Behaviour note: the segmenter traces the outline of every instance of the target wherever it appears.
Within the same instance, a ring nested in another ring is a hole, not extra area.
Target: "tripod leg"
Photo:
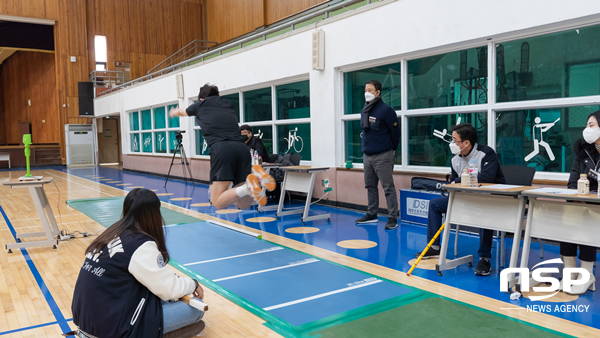
[[[170,166],[167,176],[166,180],[165,181],[165,186],[163,187],[166,187],[170,174],[176,155],[180,148],[180,145],[178,145],[175,150]]]
[[[186,180],[189,176],[189,180],[191,184],[195,186],[194,182],[193,181],[193,176],[191,170],[190,164],[189,162],[183,146],[182,144],[181,151],[181,155],[183,160],[185,164],[185,167],[182,168],[184,175],[185,177],[186,175]],[[187,167],[187,171],[186,173],[186,169]]]

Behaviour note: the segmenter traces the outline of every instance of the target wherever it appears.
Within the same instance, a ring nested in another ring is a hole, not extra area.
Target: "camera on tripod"
[[[175,136],[178,143],[181,144],[182,142],[183,136],[182,134],[186,132],[185,130],[175,131],[176,135]]]
[[[177,154],[180,154],[181,163],[177,163],[176,165],[181,165],[182,167],[183,177],[187,185],[188,179],[194,186],[192,174],[190,167],[190,164],[187,158],[184,148],[183,141],[182,143],[183,135],[181,135],[187,131],[183,130],[180,130],[175,132],[175,137],[177,141],[176,147],[173,151],[173,156],[169,170],[165,182],[165,188],[169,179],[172,168]]]

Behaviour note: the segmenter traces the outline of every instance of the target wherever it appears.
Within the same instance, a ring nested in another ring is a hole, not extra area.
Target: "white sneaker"
[[[595,291],[595,277],[594,275],[590,275],[590,280],[586,283],[582,285],[575,285],[571,287],[571,291],[569,292],[564,292],[570,295],[581,295],[585,294],[588,290]]]

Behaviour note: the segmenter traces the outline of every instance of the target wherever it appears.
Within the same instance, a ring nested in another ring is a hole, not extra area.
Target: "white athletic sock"
[[[244,197],[250,194],[250,193],[246,185],[247,184],[244,184],[240,186],[235,188],[236,193],[238,197]]]
[[[592,261],[581,261],[581,268],[588,270],[590,274],[590,276],[593,276],[594,274],[593,270],[594,266],[594,262]]]

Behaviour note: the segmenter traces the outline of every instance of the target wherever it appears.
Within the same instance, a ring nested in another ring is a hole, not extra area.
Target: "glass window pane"
[[[369,68],[352,72],[344,73],[344,114],[356,114],[360,113],[365,104],[365,100],[364,95],[366,82],[373,80],[378,80],[382,85],[382,91],[381,96],[384,102],[396,110],[401,110],[401,91],[400,62],[392,64]]]
[[[148,109],[141,112],[142,128],[142,130],[148,130],[152,129],[151,112],[152,111]]]
[[[224,98],[230,101],[231,101],[233,107],[236,113],[236,116],[239,123],[239,108],[240,106],[239,93],[235,93],[235,94],[226,95],[222,96]]]
[[[261,121],[272,120],[272,96],[271,87],[245,92],[243,93],[244,99],[244,122]]]
[[[168,128],[179,128],[180,126],[180,117],[172,117],[174,118],[168,117]],[[167,106],[167,114],[172,109],[177,107],[179,105],[171,105]]]
[[[203,136],[202,131],[203,130],[198,129],[196,130],[195,131],[195,135],[196,155],[204,155],[208,156],[209,154],[210,149],[207,144]]]
[[[449,135],[451,127],[456,124],[458,116],[461,118],[461,123],[471,123],[477,131],[478,139],[478,144],[487,144],[487,112],[479,113],[457,114],[446,115],[418,116],[408,118],[408,128],[409,132],[408,141],[408,153],[409,165],[434,166],[450,167],[452,156],[448,143],[433,135],[434,130],[442,131],[445,129]],[[446,136],[446,140],[451,140],[451,136]]]
[[[287,119],[306,118],[310,118],[310,93],[309,80],[305,81],[277,86],[276,89],[277,115],[277,119]]]
[[[273,148],[273,130],[271,126],[272,125],[264,125],[262,126],[252,126],[252,128],[253,136],[261,139],[266,149],[269,154],[273,154],[274,153]]]
[[[139,129],[139,113],[137,112],[132,112],[134,113],[130,113],[130,130],[133,131],[138,131]]]
[[[589,114],[600,109],[600,106],[580,106],[578,107],[525,110],[496,112],[496,143],[499,160],[502,165],[513,165],[533,167],[538,171],[555,172],[569,172],[574,158],[572,144],[582,137],[582,132],[586,125]],[[535,149],[535,139],[538,143],[538,150]]]
[[[600,26],[592,26],[502,43],[496,46],[497,70],[497,101],[502,102],[584,96],[600,94],[600,41],[597,37],[600,33]]]
[[[142,151],[145,152],[152,153],[153,151],[152,133],[142,133],[142,141],[143,139]]]
[[[166,153],[167,143],[166,136],[166,132],[162,131],[164,132],[156,132],[154,133],[155,143],[155,152],[158,153]]]
[[[281,125],[277,126],[278,144],[279,154],[292,153],[297,153],[302,155],[302,160],[310,161],[311,159],[310,123],[305,124]]]
[[[178,143],[176,137],[176,132],[174,131],[169,131],[169,135],[168,133],[169,139],[168,138],[169,144],[169,153],[174,154]]]
[[[132,152],[140,152],[140,146],[139,137],[139,133],[134,133],[136,134],[130,134],[130,147]]]
[[[487,103],[487,46],[432,56],[407,62],[408,76],[408,109],[414,109],[451,106],[481,104]]]
[[[362,130],[360,124],[360,120],[356,120],[352,121],[345,121],[345,161],[351,161],[354,163],[363,163],[362,142]],[[395,158],[394,163],[401,165],[402,153],[401,151],[402,147],[402,137],[399,144],[395,152]],[[398,124],[401,129],[401,118],[398,118]]]
[[[158,107],[153,109],[154,113],[154,129],[165,129],[166,127],[166,119],[165,121],[166,116],[165,111],[165,107]]]

